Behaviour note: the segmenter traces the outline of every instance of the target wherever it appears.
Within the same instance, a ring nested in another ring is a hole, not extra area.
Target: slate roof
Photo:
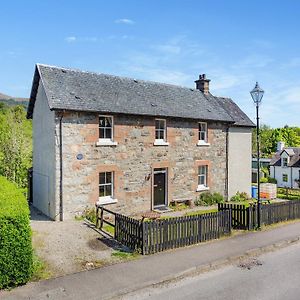
[[[287,147],[282,150],[276,152],[272,159],[270,163],[270,166],[281,166],[281,155],[284,151],[285,152],[290,156],[290,160],[288,164],[288,167],[299,167],[300,169],[300,148],[298,147]]]
[[[129,78],[62,68],[38,64],[37,63],[35,71],[29,104],[27,114],[27,118],[32,118],[39,82],[42,81],[48,101],[51,110],[62,110],[85,111],[108,113],[115,113],[169,117],[173,117],[204,120],[220,121],[230,123],[234,125],[252,127],[256,126],[251,121],[239,108],[231,99],[214,97],[211,94],[205,95],[199,90],[168,84],[139,80]]]

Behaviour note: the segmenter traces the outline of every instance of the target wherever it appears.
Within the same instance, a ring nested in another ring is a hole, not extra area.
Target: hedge
[[[16,185],[10,182],[5,178],[0,176],[0,289],[14,286],[26,283],[30,278],[32,274],[32,258],[33,254],[31,238],[31,233],[28,204],[22,192],[18,189]]]

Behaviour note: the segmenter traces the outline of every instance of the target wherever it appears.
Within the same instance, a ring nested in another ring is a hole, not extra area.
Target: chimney
[[[202,92],[206,95],[209,94],[209,85],[210,79],[206,79],[206,74],[202,74],[202,76],[200,73],[199,78],[199,79],[195,81],[196,85],[196,89],[200,90]]]
[[[278,143],[277,141],[277,151],[282,151],[284,149],[285,143],[283,141],[279,141]]]

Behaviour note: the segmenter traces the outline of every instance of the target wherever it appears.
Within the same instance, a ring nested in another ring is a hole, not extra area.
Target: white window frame
[[[118,202],[118,200],[114,198],[114,172],[112,171],[108,171],[110,172],[103,171],[105,172],[99,172],[98,179],[98,187],[99,195],[98,200],[96,204],[98,206],[102,206],[110,204],[113,204]],[[111,187],[111,195],[100,196],[100,186],[107,186],[110,185]],[[106,175],[107,173],[111,173],[111,181],[110,183],[106,183]],[[100,174],[103,173],[105,174],[105,183],[100,183]]]
[[[284,173],[282,175],[282,181],[287,183],[288,181],[288,174]],[[286,180],[284,180],[284,177],[286,177]]]
[[[155,121],[155,140],[154,145],[157,146],[167,146],[170,144],[167,141],[167,124],[166,119],[160,119],[156,118]],[[162,121],[164,125],[164,128],[162,129],[159,128],[158,130],[156,127],[156,123],[157,121],[161,122]],[[157,131],[162,132],[163,132],[163,139],[157,139],[156,136]]]
[[[208,183],[208,165],[200,165],[202,166],[198,166],[198,172],[197,176],[198,184],[197,191],[200,191],[209,190]],[[203,178],[204,180],[204,182],[203,183],[199,183],[201,182],[200,178]],[[203,170],[205,171],[200,173],[201,170]]]
[[[286,157],[282,157],[282,167],[288,167],[289,159]]]
[[[196,145],[201,146],[209,146],[210,144],[208,142],[208,126],[207,122],[198,122],[198,144]],[[206,126],[205,127],[205,131],[201,130],[200,130],[202,125]],[[204,139],[201,139],[201,133],[203,134],[204,132]]]
[[[97,146],[116,146],[117,144],[117,142],[114,142],[114,117],[111,115],[99,115],[98,118],[98,126],[99,136],[97,144]],[[111,120],[111,138],[100,138],[100,128],[104,128],[105,127],[100,127],[100,118],[110,118]]]
[[[114,172],[99,172],[99,198],[101,198],[108,197],[113,198],[114,190]],[[111,195],[108,195],[100,196],[100,186],[111,186]],[[105,180],[105,183],[100,183],[100,174],[101,174],[104,173]],[[111,182],[109,183],[106,182],[107,180],[107,174],[110,173],[111,177]]]

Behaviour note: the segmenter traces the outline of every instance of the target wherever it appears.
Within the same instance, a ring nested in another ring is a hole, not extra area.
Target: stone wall
[[[198,121],[187,121],[180,119],[167,119],[167,140],[170,146],[154,146],[155,132],[155,117],[149,117],[118,115],[114,115],[114,141],[118,142],[117,146],[96,146],[98,139],[98,114],[90,113],[69,113],[64,113],[63,124],[63,167],[64,171],[63,180],[64,218],[70,218],[77,212],[81,211],[87,206],[93,206],[98,199],[99,172],[108,171],[114,171],[114,197],[118,199],[118,204],[113,204],[111,208],[126,214],[150,210],[152,203],[152,174],[153,168],[168,167],[168,201],[179,198],[191,198],[195,200],[200,194],[196,192],[198,179],[198,166],[202,164],[209,164],[209,183],[211,192],[219,192],[224,195],[226,191],[226,125],[219,123],[208,123],[208,141],[211,146],[197,146],[198,138]],[[78,154],[84,155],[82,160],[77,159]],[[56,117],[57,133],[59,125]],[[59,174],[55,177],[59,179]]]

